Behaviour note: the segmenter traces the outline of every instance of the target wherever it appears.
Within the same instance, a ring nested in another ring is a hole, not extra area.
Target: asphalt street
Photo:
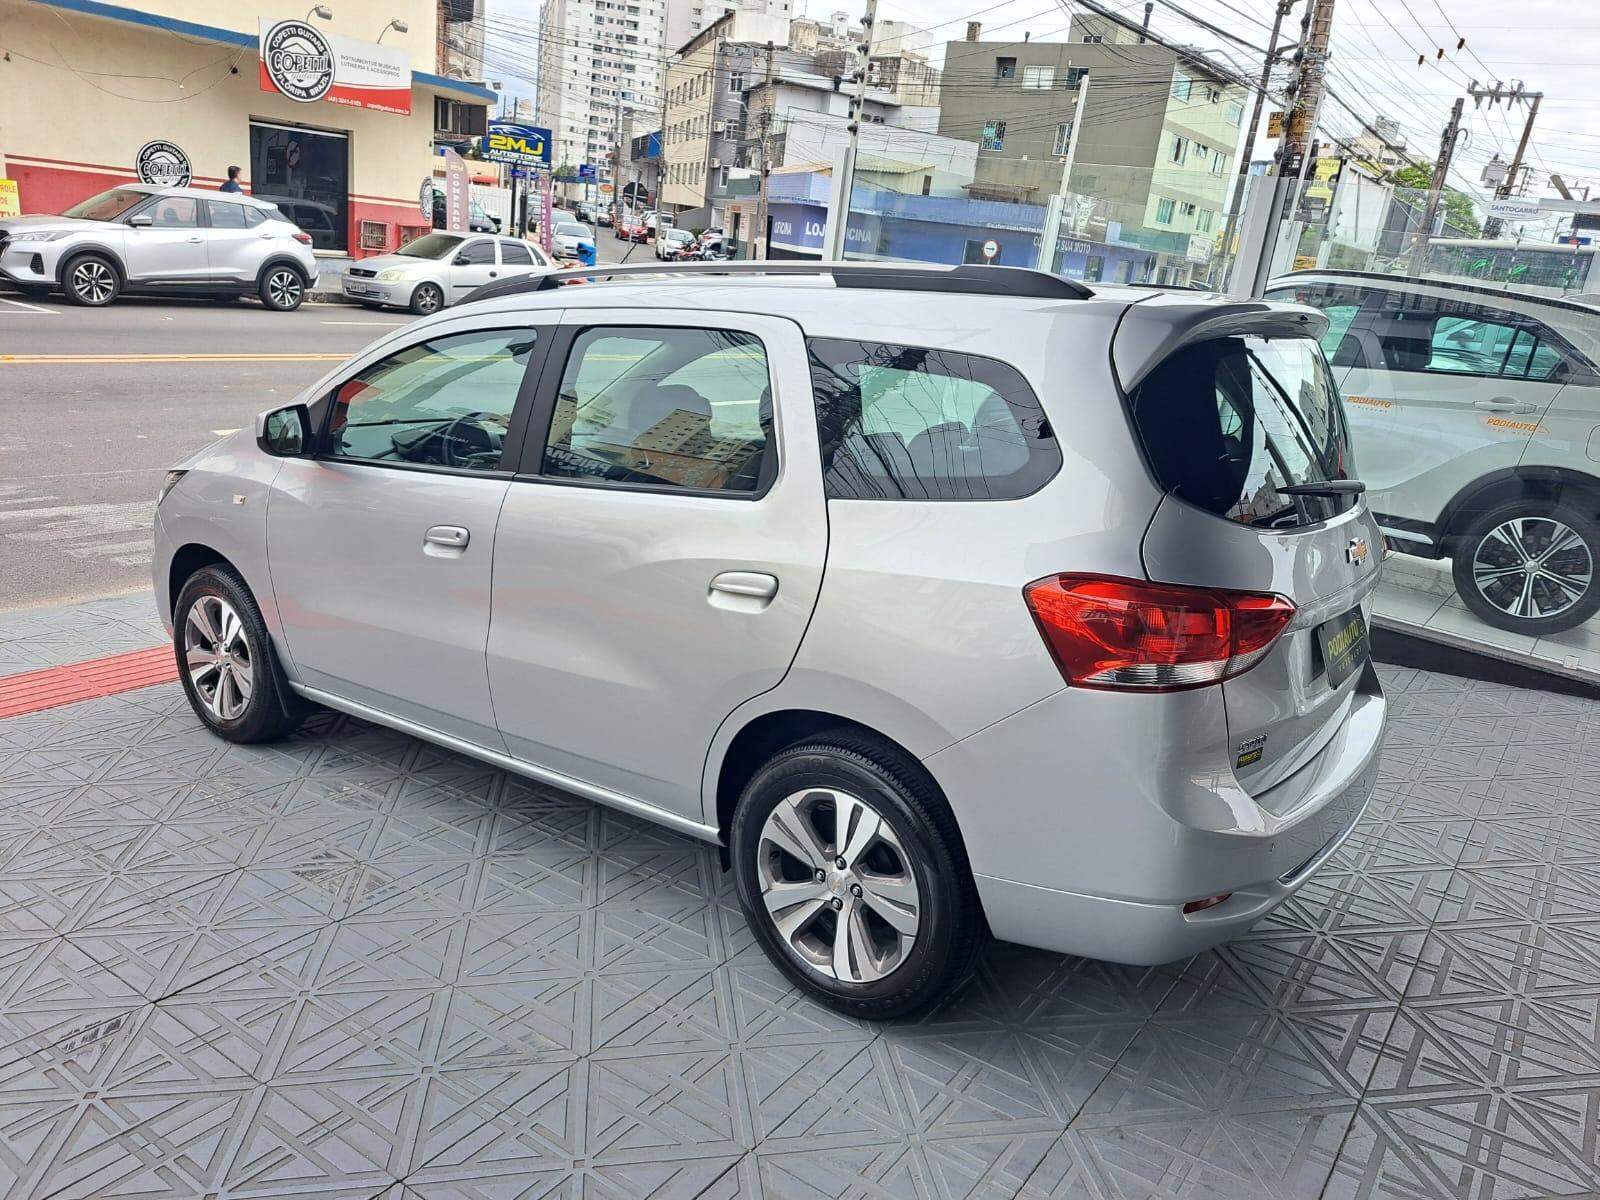
[[[149,586],[150,530],[156,492],[166,469],[225,432],[250,424],[258,412],[288,400],[351,354],[413,319],[407,313],[316,302],[289,314],[271,313],[252,300],[223,304],[207,301],[123,299],[104,309],[73,308],[54,297],[37,302],[0,289],[0,609],[66,602],[138,590]],[[601,229],[598,246],[602,261],[618,261],[628,248]],[[651,246],[637,246],[629,261],[653,262]]]

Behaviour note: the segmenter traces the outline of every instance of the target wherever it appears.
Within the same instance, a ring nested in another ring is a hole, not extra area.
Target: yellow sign
[[[1281,111],[1269,112],[1266,135],[1270,139],[1278,139],[1283,136],[1284,130],[1285,113]]]
[[[18,185],[15,180],[0,178],[0,219],[20,216],[20,205]]]

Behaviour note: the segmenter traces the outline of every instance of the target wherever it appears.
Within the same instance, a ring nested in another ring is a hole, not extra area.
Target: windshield
[[[1163,488],[1204,509],[1240,523],[1268,527],[1291,527],[1325,520],[1355,503],[1354,497],[1285,496],[1278,485],[1316,483],[1351,478],[1353,469],[1342,405],[1318,343],[1310,338],[1271,339],[1245,336],[1218,339],[1184,347],[1158,367],[1130,396],[1130,409],[1156,478]]]
[[[68,208],[61,214],[67,217],[99,221],[113,221],[138,204],[148,199],[151,193],[127,188],[112,188]]]
[[[434,232],[427,234],[408,243],[397,251],[398,255],[428,259],[438,259],[444,257],[460,244],[463,238],[459,235]]]
[[[573,224],[564,224],[556,226],[556,233],[566,236],[580,237],[585,237],[589,236],[589,232],[584,226]]]

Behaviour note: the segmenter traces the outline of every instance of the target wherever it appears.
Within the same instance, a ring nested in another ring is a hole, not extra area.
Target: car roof
[[[234,202],[243,202],[256,207],[278,207],[278,201],[255,197],[245,193],[223,193],[215,189],[186,186],[165,186],[140,183],[117,185],[124,190],[140,191],[153,196],[193,197]],[[315,203],[290,199],[289,203]]]
[[[1524,291],[1517,291],[1483,282],[1463,280],[1447,277],[1425,276],[1418,278],[1388,274],[1381,272],[1331,268],[1310,268],[1272,276],[1267,287],[1316,279],[1362,283],[1399,290],[1438,289],[1494,298],[1506,301],[1554,306],[1578,312],[1592,313],[1596,304],[1593,297],[1567,296],[1553,296]]]

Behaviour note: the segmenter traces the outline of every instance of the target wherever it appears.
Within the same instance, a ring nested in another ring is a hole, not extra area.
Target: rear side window
[[[1271,339],[1235,336],[1184,347],[1158,367],[1129,397],[1130,413],[1159,486],[1206,511],[1245,524],[1263,527],[1293,527],[1327,519],[1356,502],[1351,497],[1295,497],[1279,494],[1277,486],[1350,478],[1352,466],[1342,406],[1318,344],[1307,338]]]
[[[1062,458],[1052,430],[1030,386],[1016,369],[996,359],[951,351],[839,339],[809,339],[808,347],[826,490],[829,497],[853,499],[1014,499],[1033,493],[1058,471]]]
[[[224,201],[206,200],[206,205],[210,223],[213,228],[242,229],[246,227],[246,207],[238,203]]]
[[[500,243],[502,263],[509,265],[531,265],[534,260],[527,245],[506,239]]]

